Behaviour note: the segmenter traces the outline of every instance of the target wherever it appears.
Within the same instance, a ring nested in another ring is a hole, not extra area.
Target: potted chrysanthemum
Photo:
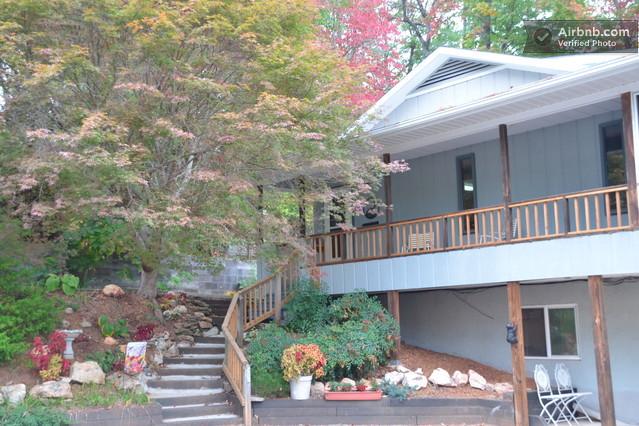
[[[317,379],[323,376],[324,372],[323,368],[326,364],[326,360],[319,347],[315,344],[295,344],[284,350],[281,361],[284,379],[290,382],[291,398],[297,400],[302,400],[309,399],[310,395],[311,383],[314,376]]]

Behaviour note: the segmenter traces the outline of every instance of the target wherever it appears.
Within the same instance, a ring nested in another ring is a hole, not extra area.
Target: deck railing
[[[222,332],[225,338],[225,356],[223,369],[226,376],[243,408],[244,425],[250,425],[252,420],[251,397],[251,368],[242,348],[244,332],[272,317],[278,319],[283,305],[291,298],[295,283],[299,280],[299,268],[296,257],[291,257],[286,264],[268,277],[256,283],[237,292],[232,299],[222,325]]]
[[[628,189],[626,185],[617,186],[512,203],[507,208],[503,205],[464,211],[351,230],[316,235],[309,237],[316,264],[321,265],[392,257],[527,241],[626,229],[630,228]]]

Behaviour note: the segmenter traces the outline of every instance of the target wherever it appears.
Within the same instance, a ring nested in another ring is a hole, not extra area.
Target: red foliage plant
[[[40,336],[34,338],[33,346],[29,353],[29,357],[30,357],[38,371],[47,370],[49,366],[52,355],[58,355],[62,356],[66,346],[64,333],[59,331],[54,331],[49,335],[48,344],[45,344]],[[63,373],[68,372],[71,363],[67,360],[63,361],[62,369]]]
[[[133,337],[134,341],[148,341],[153,336],[153,332],[156,326],[152,324],[144,324],[146,325],[141,325],[137,327],[136,332],[135,332]]]

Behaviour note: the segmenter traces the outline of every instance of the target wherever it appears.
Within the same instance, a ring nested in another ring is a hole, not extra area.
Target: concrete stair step
[[[182,357],[168,358],[164,358],[164,364],[169,366],[176,364],[196,364],[203,365],[201,364],[212,365],[223,365],[223,354],[222,357],[218,356],[204,356]]]
[[[192,426],[201,426],[208,425],[206,426],[221,425],[242,425],[242,418],[233,414],[211,414],[213,415],[208,415],[193,417],[174,418],[168,419],[163,419],[163,424],[182,424]]]
[[[179,380],[171,380],[154,379],[146,381],[149,388],[170,389],[211,389],[222,388],[223,384],[221,379],[201,379]]]
[[[225,340],[224,336],[220,335],[221,336],[210,337],[198,336],[194,337],[196,343],[207,343],[216,344],[214,343],[221,344],[225,344]]]
[[[198,417],[219,414],[233,414],[229,405],[224,402],[219,403],[215,403],[207,405],[202,405],[186,407],[164,408],[162,410],[163,419],[194,417]]]
[[[219,365],[207,367],[200,367],[188,368],[188,364],[182,367],[178,368],[163,368],[159,369],[160,376],[177,376],[181,375],[192,376],[217,376],[221,375],[222,369],[222,365]]]
[[[207,355],[216,354],[224,354],[225,350],[224,346],[216,347],[210,347],[206,346],[202,347],[197,345],[190,347],[183,347],[179,348],[180,354],[209,354]]]
[[[187,396],[169,396],[154,398],[155,401],[159,403],[163,407],[171,407],[188,406],[206,404],[220,403],[228,401],[228,396],[225,392],[221,392],[214,394]]]
[[[152,399],[157,400],[169,398],[174,398],[178,397],[182,398],[197,397],[206,397],[224,395],[224,391],[222,388],[208,389],[185,389],[148,387],[147,390],[147,395]]]

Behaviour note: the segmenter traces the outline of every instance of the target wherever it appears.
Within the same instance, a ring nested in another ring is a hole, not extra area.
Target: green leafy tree
[[[383,174],[402,167],[398,164],[383,166],[371,144],[359,137],[356,130],[347,131],[354,118],[348,99],[362,83],[339,55],[315,40],[316,10],[308,0],[213,1],[209,0],[158,2],[146,0],[0,0],[0,87],[5,101],[1,124],[8,134],[0,150],[10,147],[15,154],[2,169],[0,201],[35,234],[53,239],[65,232],[80,230],[87,221],[99,218],[121,223],[124,229],[117,232],[117,253],[127,256],[141,267],[140,293],[151,298],[156,294],[158,272],[166,267],[178,267],[195,260],[215,268],[231,246],[267,241],[277,244],[298,244],[298,223],[261,203],[261,194],[281,191],[292,180],[305,176],[304,202],[340,199],[357,214]]]

